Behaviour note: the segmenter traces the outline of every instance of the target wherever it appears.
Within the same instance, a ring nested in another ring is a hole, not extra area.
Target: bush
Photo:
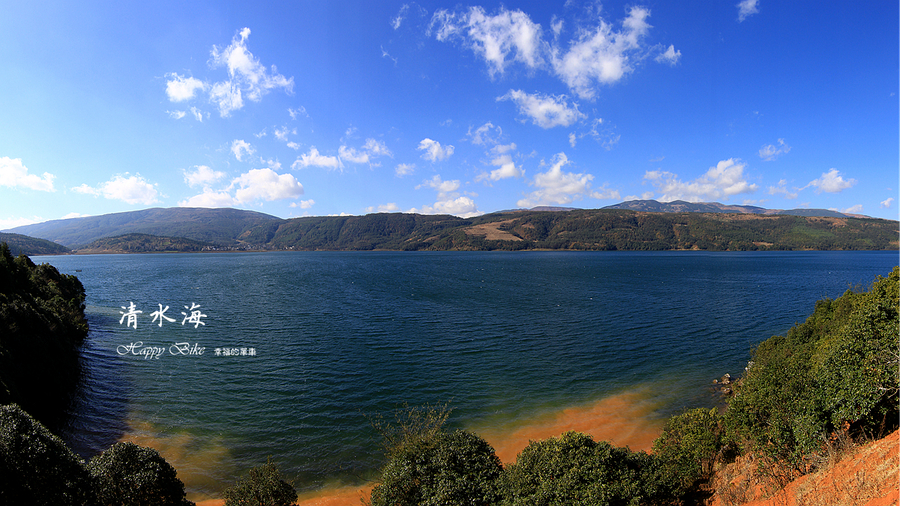
[[[696,490],[698,482],[711,476],[715,459],[724,446],[724,432],[720,425],[720,417],[716,409],[697,408],[667,419],[661,434],[653,443],[653,451],[659,462],[661,478],[664,482],[670,485],[675,496],[682,497],[691,492]]]
[[[388,460],[381,473],[381,482],[374,487],[371,496],[371,505],[376,506],[469,504],[474,505],[495,504],[499,499],[497,482],[502,470],[500,461],[489,444],[477,435],[462,430],[449,433],[441,431],[427,433],[419,437],[406,437],[401,444],[389,453]]]
[[[287,506],[293,504],[298,496],[293,486],[284,480],[276,465],[271,462],[251,469],[246,477],[224,492],[226,506]]]
[[[94,480],[99,501],[105,505],[140,506],[186,506],[194,504],[185,499],[184,485],[176,476],[176,470],[169,464],[154,450],[126,442],[115,444],[101,454],[91,459],[88,465],[88,470]]]
[[[868,292],[856,293],[849,291],[837,299],[818,301],[813,313],[805,322],[790,329],[786,336],[774,336],[760,344],[725,414],[728,437],[771,462],[785,465],[792,473],[809,471],[817,456],[826,451],[828,438],[837,431],[851,436],[882,434],[896,427],[898,420],[898,334],[900,269],[895,267],[887,278],[878,277]]]
[[[632,452],[626,448],[615,448],[607,442],[596,442],[588,435],[576,432],[567,432],[556,438],[531,442],[518,456],[515,464],[506,469],[503,478],[504,504],[515,505],[636,505],[650,502],[665,493],[659,484],[655,458],[643,452]]]
[[[63,506],[88,504],[92,503],[91,480],[81,461],[60,439],[16,405],[0,405],[0,505],[50,504]]]
[[[87,335],[88,328],[84,313],[84,288],[75,276],[61,274],[49,264],[36,265],[24,255],[13,258],[6,243],[0,243],[0,404],[16,403],[47,427],[55,429],[63,425],[65,410],[80,378],[79,348]]]

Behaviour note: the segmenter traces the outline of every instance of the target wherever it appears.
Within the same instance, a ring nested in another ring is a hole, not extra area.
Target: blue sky
[[[0,34],[0,229],[54,219],[160,207],[236,207],[284,217],[389,212],[445,213],[468,217],[500,210],[544,205],[597,208],[632,199],[714,201],[779,209],[820,208],[898,219],[898,2],[653,1],[643,3],[608,1],[474,3],[381,1],[203,2],[7,2],[0,10],[5,29]]]

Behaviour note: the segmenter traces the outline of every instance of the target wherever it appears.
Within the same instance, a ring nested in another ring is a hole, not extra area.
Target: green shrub
[[[296,491],[292,485],[284,480],[276,465],[272,462],[252,468],[247,475],[240,480],[235,485],[224,492],[226,506],[287,506],[293,504],[298,497]]]
[[[607,442],[596,442],[588,435],[576,432],[567,432],[558,437],[530,443],[518,456],[515,464],[507,468],[503,476],[504,505],[637,505],[652,501],[665,493],[660,486],[655,458],[643,452],[632,452],[626,448],[615,448]]]
[[[79,348],[87,335],[88,328],[84,313],[84,288],[75,276],[61,274],[49,264],[36,265],[24,255],[13,258],[6,243],[0,243],[0,404],[16,403],[51,430],[60,427],[64,421],[65,409],[80,378]]]
[[[382,470],[380,483],[374,487],[371,496],[371,504],[375,506],[471,504],[476,505],[495,504],[499,499],[497,482],[502,470],[500,461],[489,444],[477,435],[464,431],[446,432],[438,431],[415,437],[407,437],[388,454],[388,461]]]
[[[774,336],[760,344],[725,414],[728,437],[769,461],[783,464],[795,472],[807,472],[819,453],[826,451],[826,440],[838,430],[852,436],[883,433],[897,427],[898,417],[898,351],[900,330],[898,318],[900,271],[896,266],[887,278],[878,277],[868,292],[856,293],[849,291],[837,299],[818,301],[813,313],[806,321],[791,328],[785,336]]]
[[[724,432],[720,425],[720,417],[716,409],[697,408],[672,417],[667,420],[661,434],[653,443],[653,452],[659,462],[661,479],[672,487],[673,494],[681,498],[695,489],[698,482],[711,476],[714,461],[724,446]]]
[[[185,499],[184,484],[176,477],[176,470],[169,464],[154,450],[128,442],[115,444],[101,454],[91,459],[87,467],[94,481],[100,503],[106,505],[139,506],[186,506],[194,504]]]
[[[17,405],[0,405],[0,504],[7,505],[49,504],[62,506],[92,504],[91,479],[82,462],[64,443]]]

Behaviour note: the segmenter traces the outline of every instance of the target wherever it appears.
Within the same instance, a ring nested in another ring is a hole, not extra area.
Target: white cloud
[[[12,229],[17,227],[39,223],[46,221],[45,219],[37,216],[33,216],[32,218],[26,218],[22,217],[14,218],[6,218],[0,219],[0,230],[5,230]]]
[[[786,187],[787,181],[783,179],[779,181],[777,186],[770,186],[768,189],[768,193],[771,195],[776,195],[780,194],[789,199],[793,199],[798,197],[797,188],[793,191],[789,191]]]
[[[190,207],[213,208],[231,207],[239,203],[226,191],[215,191],[208,188],[204,188],[202,193],[189,198],[178,203],[178,207]]]
[[[187,101],[193,99],[198,91],[204,91],[208,85],[201,80],[191,77],[184,77],[175,73],[167,74],[168,79],[166,85],[166,93],[170,101],[175,102]]]
[[[454,151],[454,146],[448,144],[446,147],[442,147],[440,143],[429,138],[424,138],[420,143],[417,149],[425,152],[420,156],[424,159],[436,162],[444,160],[451,156]]]
[[[681,50],[675,50],[674,45],[670,45],[666,51],[659,54],[654,60],[660,63],[666,63],[675,66],[680,59],[681,55]]]
[[[396,212],[400,210],[399,206],[394,203],[389,203],[384,205],[380,205],[376,207],[372,206],[366,208],[366,213],[385,213]]]
[[[497,98],[498,101],[505,100],[511,100],[517,105],[519,113],[529,117],[534,124],[546,129],[558,126],[568,126],[581,119],[586,117],[583,113],[579,112],[576,103],[570,106],[565,95],[558,96],[535,94],[529,94],[521,90],[511,90],[506,94]]]
[[[173,111],[166,111],[172,119],[181,119],[186,116],[186,112],[184,111],[175,110]]]
[[[233,180],[229,188],[238,187],[235,193],[235,201],[242,203],[252,202],[257,200],[272,201],[298,197],[304,193],[303,186],[290,174],[279,174],[268,168],[262,169],[252,169]]]
[[[28,173],[29,169],[25,167],[20,158],[12,159],[8,157],[0,157],[0,186],[5,186],[13,188],[20,187],[34,190],[51,192],[55,191],[53,184],[55,176],[45,171],[41,176]]]
[[[410,164],[402,163],[395,166],[395,175],[399,177],[405,176],[413,173],[415,168],[415,164]]]
[[[295,142],[291,141],[287,143],[286,146],[294,150],[299,150],[300,146],[300,145]]]
[[[421,185],[416,186],[415,189],[419,189],[429,187],[438,191],[439,198],[444,196],[449,193],[458,190],[460,186],[460,180],[443,181],[439,175],[435,175],[432,179],[423,181]]]
[[[159,195],[156,185],[148,182],[141,176],[137,175],[126,177],[120,175],[116,175],[110,180],[101,184],[95,188],[84,184],[70,189],[75,192],[97,196],[101,195],[108,199],[115,200],[121,200],[129,204],[141,204],[148,205],[159,202],[157,198]]]
[[[321,155],[317,149],[313,145],[310,149],[309,153],[303,154],[292,164],[292,169],[298,169],[312,166],[326,168],[332,170],[342,168],[341,160],[338,157],[332,156]]]
[[[553,160],[553,164],[549,170],[536,175],[531,185],[539,188],[517,202],[517,206],[528,208],[541,205],[566,204],[580,198],[588,193],[590,189],[590,182],[594,177],[589,174],[563,172],[561,168],[571,163],[564,153],[558,153]]]
[[[287,110],[292,120],[296,120],[296,118],[300,116],[309,117],[309,115],[306,110],[304,106],[300,106],[296,109],[290,108]]]
[[[753,14],[758,13],[758,0],[743,0],[737,5],[739,12],[739,16],[738,18],[739,22],[743,22],[746,18]]]
[[[196,120],[202,122],[203,120],[203,111],[193,106],[190,109],[191,114],[193,115]],[[209,115],[209,113],[207,113],[207,118]]]
[[[97,188],[95,188],[83,183],[79,186],[70,188],[71,191],[84,194],[91,195],[96,197],[101,195],[101,191]]]
[[[396,17],[391,19],[391,25],[394,30],[399,29],[409,9],[409,4],[404,4],[400,9]]]
[[[372,163],[372,159],[381,156],[392,156],[391,152],[384,143],[372,138],[368,138],[362,148],[358,150],[354,148],[350,148],[343,145],[339,147],[339,158],[343,161],[360,164],[367,163]]]
[[[238,161],[243,161],[242,157],[245,152],[248,155],[254,154],[255,150],[251,145],[243,140],[237,140],[237,139],[232,142],[231,150],[234,155]]]
[[[880,203],[880,207],[886,209],[890,209],[894,200],[892,197],[890,197]]]
[[[473,144],[479,145],[496,143],[502,134],[502,130],[499,126],[495,126],[490,122],[488,122],[479,127],[473,132],[471,126],[468,131],[467,134]],[[492,134],[492,131],[496,131],[496,134]]]
[[[858,214],[862,213],[863,209],[863,205],[859,204],[847,208],[840,211],[841,213],[850,214]]]
[[[437,11],[433,16],[429,30],[434,32],[437,39],[443,41],[458,37],[462,39],[464,44],[487,62],[491,76],[498,73],[503,74],[509,61],[518,61],[533,69],[542,63],[541,51],[542,43],[541,26],[532,21],[529,16],[520,10],[511,11],[501,7],[497,15],[487,15],[482,7],[476,6],[463,13],[451,13],[446,10]]]
[[[439,214],[445,214],[458,216],[464,218],[468,218],[481,215],[482,213],[478,211],[477,206],[471,198],[464,196],[457,197],[435,202],[433,206],[426,205],[419,209],[413,208],[409,212],[413,213],[430,215]]]
[[[199,166],[195,166],[193,171],[184,170],[183,172],[185,181],[190,187],[203,186],[208,186],[226,176],[225,173],[216,171],[205,165],[201,165]]]
[[[645,49],[640,44],[651,26],[645,21],[651,11],[641,7],[631,7],[628,16],[622,23],[623,27],[621,31],[614,31],[613,27],[601,19],[595,31],[581,30],[576,41],[572,42],[568,50],[561,54],[558,48],[553,48],[552,61],[554,71],[580,98],[593,99],[596,95],[595,83],[612,84],[634,70],[629,58],[633,54],[638,60]]]
[[[247,50],[246,41],[250,34],[250,28],[243,28],[233,39],[231,44],[223,49],[215,45],[211,51],[210,64],[212,68],[226,67],[229,74],[229,80],[213,84],[210,89],[210,100],[217,105],[221,116],[226,118],[233,111],[243,107],[243,98],[245,94],[250,101],[259,102],[262,96],[274,89],[283,88],[289,95],[293,90],[293,77],[287,78],[278,73],[275,65],[271,66],[271,70],[262,65],[254,55]]]
[[[289,207],[294,208],[309,209],[315,204],[315,200],[309,199],[311,200],[302,200],[298,203],[296,202],[292,202],[289,206]]]
[[[280,129],[276,128],[274,132],[276,139],[286,142],[288,141],[288,135],[297,133],[296,129],[289,129],[285,126]]]
[[[825,192],[830,193],[837,193],[849,188],[856,184],[856,180],[852,179],[844,180],[837,170],[833,168],[826,173],[822,173],[821,177],[810,182],[805,188],[812,186],[816,188],[817,193]]]
[[[773,161],[782,155],[787,153],[791,150],[790,146],[786,144],[783,138],[778,138],[778,146],[771,144],[763,146],[759,151],[759,156],[765,161]]]
[[[610,189],[604,187],[596,191],[591,192],[590,195],[593,198],[600,200],[620,200],[621,198],[619,191]]]
[[[686,182],[679,180],[676,174],[663,171],[646,171],[644,179],[650,181],[663,195],[657,199],[664,202],[676,200],[683,200],[691,202],[697,202],[726,199],[734,195],[754,192],[758,186],[747,182],[743,172],[747,165],[732,158],[718,162],[717,166],[711,168],[702,176],[692,181]]]

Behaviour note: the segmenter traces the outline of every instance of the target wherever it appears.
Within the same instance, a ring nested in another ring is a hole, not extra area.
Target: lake
[[[75,450],[88,457],[123,439],[154,447],[176,467],[193,500],[218,496],[248,469],[271,458],[301,491],[371,480],[381,463],[380,440],[369,419],[403,406],[446,403],[453,408],[449,424],[482,434],[508,462],[528,440],[573,427],[633,448],[647,447],[665,417],[690,407],[715,405],[711,382],[726,373],[741,374],[755,345],[805,319],[821,297],[837,298],[850,287],[864,288],[899,262],[897,252],[517,252],[310,252],[53,256],[32,258],[79,277],[86,289],[90,335],[84,351],[87,374],[68,437]]]

